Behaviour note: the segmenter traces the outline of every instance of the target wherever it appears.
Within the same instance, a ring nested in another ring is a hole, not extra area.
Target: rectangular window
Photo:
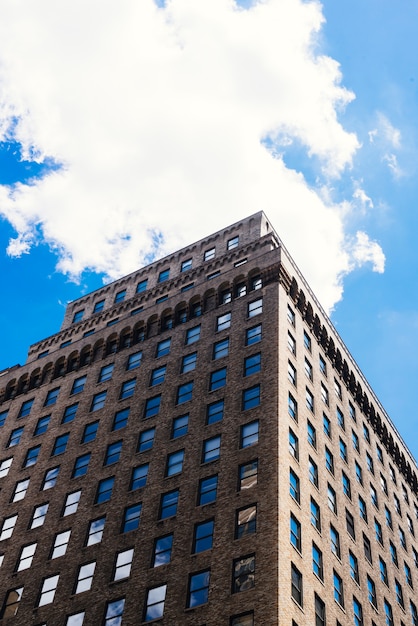
[[[298,519],[292,514],[290,516],[290,542],[300,553],[302,548],[301,535],[301,525]]]
[[[317,488],[319,487],[318,468],[316,464],[311,457],[309,457],[308,466],[308,473],[310,482],[316,486]]]
[[[48,510],[49,504],[45,503],[34,508],[31,521],[30,527],[31,529],[39,527],[43,525],[45,520],[46,515]]]
[[[122,528],[122,532],[125,533],[135,530],[139,527],[142,507],[142,503],[137,503],[125,508],[123,519]]]
[[[312,423],[309,421],[307,421],[307,436],[308,442],[312,447],[316,449],[317,440],[316,435],[316,430]]]
[[[387,568],[386,564],[381,557],[379,557],[379,561],[380,575],[382,582],[387,586],[389,586],[389,582],[388,577]]]
[[[198,505],[202,505],[210,503],[216,501],[217,494],[218,478],[217,474],[200,480],[199,487],[198,501]]]
[[[96,565],[95,561],[88,563],[80,566],[79,569],[75,588],[74,593],[76,594],[81,593],[85,591],[89,591],[91,588],[94,573]]]
[[[99,482],[96,494],[95,501],[96,504],[102,503],[111,500],[112,492],[114,484],[114,476],[100,480]]]
[[[38,606],[41,606],[49,604],[53,602],[55,594],[59,579],[59,575],[55,575],[44,579],[41,590],[40,595],[38,602]]]
[[[370,541],[367,536],[363,533],[363,542],[364,554],[367,560],[371,563],[372,563],[372,558],[371,545]]]
[[[170,273],[170,269],[169,268],[159,272],[158,278],[157,281],[159,283],[167,281],[169,278]]]
[[[120,626],[122,623],[122,617],[123,617],[125,598],[121,598],[115,601],[109,602],[108,601],[107,605],[104,623],[104,626]]]
[[[60,468],[59,466],[46,470],[42,485],[42,490],[46,490],[55,486],[59,473]]]
[[[296,369],[293,364],[289,361],[288,362],[288,379],[289,381],[292,385],[296,386],[297,381],[296,376]]]
[[[94,306],[93,313],[96,313],[101,312],[104,308],[105,300],[101,300],[101,301],[96,302]]]
[[[19,444],[21,438],[24,431],[24,427],[18,427],[20,428],[13,429],[10,434],[8,442],[7,447],[13,447]]]
[[[177,392],[176,403],[178,405],[192,400],[193,388],[193,381],[189,382],[178,386]]]
[[[336,413],[337,421],[338,425],[344,430],[345,430],[345,420],[344,415],[339,407],[336,408]]]
[[[81,496],[81,491],[77,491],[67,495],[62,514],[62,518],[63,517],[76,513]]]
[[[367,508],[366,503],[363,498],[359,495],[358,497],[359,511],[360,516],[367,524],[368,519],[367,512]]]
[[[113,579],[114,581],[126,579],[130,576],[131,569],[134,553],[134,549],[132,548],[117,553],[114,571]]]
[[[47,431],[50,420],[51,415],[47,415],[38,419],[36,427],[34,432],[34,436],[38,436],[46,432]]]
[[[4,519],[0,533],[0,541],[11,537],[18,517],[17,513],[16,515],[11,516]]]
[[[351,539],[355,540],[355,534],[354,517],[347,508],[345,511],[346,517],[346,527],[348,534],[353,538]]]
[[[112,431],[116,431],[125,427],[126,427],[127,424],[130,411],[129,407],[126,408],[121,410],[115,413],[112,426]]]
[[[330,473],[334,475],[334,459],[333,455],[329,449],[325,445],[325,464],[326,468]]]
[[[404,562],[404,568],[405,578],[408,585],[412,588],[413,588],[412,575],[411,569],[410,568],[406,562]]]
[[[6,618],[10,617],[15,616],[18,610],[19,604],[23,594],[24,587],[20,587],[8,591],[0,614],[0,618]]]
[[[140,433],[138,447],[138,452],[143,452],[152,448],[153,446],[155,434],[155,428],[150,429]]]
[[[141,293],[147,290],[148,279],[143,279],[137,284],[136,293]]]
[[[70,434],[71,433],[66,433],[57,437],[56,437],[53,448],[51,454],[51,456],[59,455],[64,453],[66,450]]]
[[[211,549],[213,544],[214,520],[208,520],[195,524],[194,533],[193,546],[192,550],[193,554],[202,552]]]
[[[231,324],[231,312],[229,312],[217,317],[217,321],[216,330],[219,331],[226,330],[224,329],[230,328]]]
[[[321,373],[325,376],[327,375],[327,371],[326,362],[322,356],[320,354],[319,359],[319,364]]]
[[[224,367],[211,373],[210,375],[209,390],[213,391],[226,385],[227,369],[228,368]]]
[[[385,599],[384,600],[385,621],[386,626],[394,626],[394,624],[392,608],[389,602]]]
[[[186,373],[192,371],[196,368],[197,358],[197,352],[183,356],[182,360],[181,369],[181,373]]]
[[[148,474],[149,464],[143,464],[132,469],[131,479],[130,484],[130,490],[132,491],[143,487],[146,485],[147,479]]]
[[[373,485],[370,484],[370,493],[372,504],[377,508],[379,508],[378,501],[377,492]]]
[[[294,432],[290,429],[289,430],[289,451],[292,456],[297,460],[299,459],[299,442],[298,438]]]
[[[222,436],[218,435],[209,439],[208,439],[203,442],[202,459],[202,463],[207,463],[219,459],[220,455],[221,437]]]
[[[173,419],[172,428],[171,438],[173,439],[178,438],[187,434],[188,430],[189,415],[187,414]]]
[[[212,356],[213,360],[215,360],[228,356],[229,352],[229,338],[216,342],[213,346],[213,351]]]
[[[190,259],[184,260],[181,264],[181,272],[185,272],[191,269],[192,267],[192,258],[188,258]]]
[[[262,325],[260,324],[258,325],[253,327],[246,330],[246,339],[245,343],[247,346],[252,345],[261,341],[262,337]]]
[[[160,410],[161,399],[161,395],[157,395],[146,400],[144,410],[144,418],[147,419],[153,416],[158,414]]]
[[[254,445],[258,443],[259,433],[259,421],[257,420],[241,426],[240,447],[245,448]]]
[[[100,371],[98,382],[104,382],[110,380],[111,380],[113,372],[114,367],[113,363],[102,367]]]
[[[303,595],[302,578],[302,574],[292,562],[291,565],[291,594],[293,599],[301,606],[303,606]]]
[[[93,441],[96,437],[98,428],[99,427],[99,423],[100,422],[96,421],[95,422],[91,422],[85,425],[84,429],[81,443],[85,443]]]
[[[291,334],[292,333],[288,332],[288,348],[291,353],[295,356],[296,354],[296,342],[294,338]]]
[[[155,620],[163,617],[164,611],[164,607],[167,585],[165,584],[158,587],[153,588],[148,590],[147,595],[146,604],[144,614],[144,621],[146,622]]]
[[[208,405],[207,408],[207,415],[206,424],[210,424],[214,423],[223,419],[224,409],[224,400],[220,400],[215,402]]]
[[[90,409],[91,412],[96,411],[104,407],[107,393],[107,391],[104,391],[94,395],[92,401]]]
[[[72,405],[65,408],[62,419],[62,423],[65,423],[73,421],[76,415],[78,407],[78,403],[76,403]]]
[[[343,492],[350,500],[351,498],[351,484],[350,480],[343,470],[342,472],[342,482]]]
[[[340,438],[339,441],[340,456],[342,460],[346,463],[348,463],[348,460],[347,447],[344,441]]]
[[[252,505],[239,509],[236,513],[235,538],[237,539],[249,534],[254,534],[256,531],[257,508],[256,504],[252,504]]]
[[[260,298],[252,302],[248,303],[247,316],[249,318],[251,318],[260,314],[262,314],[263,310],[263,300],[264,299]]]
[[[165,379],[166,370],[166,366],[162,366],[162,367],[157,368],[152,371],[150,381],[150,387],[158,385],[163,383]]]
[[[85,383],[88,375],[84,375],[74,380],[70,394],[70,395],[74,395],[80,393],[84,390]]]
[[[354,626],[364,626],[362,606],[355,596],[353,596],[353,604],[354,622]]]
[[[337,505],[336,492],[328,482],[327,491],[327,496],[328,506],[331,511],[337,515]]]
[[[295,326],[295,313],[293,309],[288,305],[287,308],[287,318],[289,322],[292,326]]]
[[[418,626],[418,611],[416,606],[412,600],[410,602],[410,609],[412,620],[414,626]]]
[[[399,605],[403,608],[404,608],[404,603],[403,590],[401,585],[399,581],[395,578],[395,588],[396,598]]]
[[[227,250],[231,250],[239,246],[239,236],[236,236],[228,240],[227,245]]]
[[[349,557],[350,575],[353,580],[354,580],[358,585],[360,580],[359,577],[359,573],[358,560],[356,556],[350,551],[349,552]]]
[[[306,357],[305,356],[304,366],[305,374],[309,380],[313,381],[313,371],[311,363],[310,363]]]
[[[173,542],[173,533],[162,537],[157,538],[154,543],[154,549],[152,561],[152,567],[158,567],[170,563],[171,559],[171,555]]]
[[[71,478],[76,478],[84,475],[88,472],[88,467],[91,455],[90,452],[86,454],[79,457],[75,460],[73,469]]]
[[[0,478],[1,478],[7,475],[11,466],[13,460],[13,456],[9,458],[5,459],[0,462]]]
[[[377,602],[376,587],[374,581],[369,577],[371,576],[367,576],[367,580],[368,598],[370,603],[377,609],[378,607]]]
[[[352,442],[354,450],[358,453],[360,453],[360,445],[358,435],[352,429]]]
[[[131,370],[137,368],[141,365],[142,357],[142,352],[140,351],[130,355],[128,358],[126,369]]]
[[[374,517],[375,536],[377,541],[383,546],[383,536],[382,527],[379,521],[375,518]]]
[[[325,604],[321,598],[315,593],[315,626],[325,626],[326,622],[325,608]],[[340,626],[339,622],[337,620],[337,626]]]
[[[101,542],[102,540],[105,524],[105,517],[101,517],[90,522],[86,542],[86,546],[94,545]]]
[[[294,498],[296,502],[300,503],[300,479],[292,469],[290,469],[289,474],[289,489],[290,495]]]
[[[159,519],[165,519],[176,515],[177,511],[179,496],[179,490],[174,490],[161,495],[160,512]]]
[[[20,554],[16,568],[16,571],[20,571],[28,569],[31,567],[34,555],[37,547],[37,543],[32,543],[32,544],[25,546],[21,549]]]
[[[114,299],[114,303],[118,303],[124,301],[126,294],[126,290],[122,290],[118,292],[117,292]]]
[[[314,397],[310,390],[306,388],[306,406],[310,412],[314,413]]]
[[[39,446],[34,447],[29,449],[26,454],[25,459],[23,463],[23,467],[29,467],[35,464],[36,464],[41,448],[40,444]]]
[[[104,465],[109,465],[119,462],[120,456],[122,449],[122,441],[118,441],[112,443],[107,446],[106,455],[105,453]]]
[[[34,401],[34,398],[31,399],[23,402],[21,406],[17,417],[20,418],[24,417],[30,414],[31,409]]]
[[[356,478],[357,482],[361,485],[363,485],[363,475],[361,466],[355,460],[355,470]]]
[[[184,455],[184,450],[180,450],[167,455],[166,472],[165,476],[169,477],[181,473],[183,469]]]
[[[243,592],[252,588],[255,586],[255,555],[253,554],[233,560],[233,575],[232,592],[235,593]]]
[[[304,329],[304,345],[306,349],[310,352],[311,352],[311,339],[307,332]]]
[[[330,534],[331,550],[333,554],[339,558],[340,558],[341,554],[340,545],[340,539],[338,531],[331,525],[330,526]]]
[[[328,390],[322,382],[321,384],[321,398],[324,403],[328,406],[329,404],[329,397]]]
[[[239,484],[238,486],[239,490],[245,490],[250,488],[256,485],[258,480],[258,460],[256,459],[244,464],[239,467]]]
[[[67,549],[71,534],[71,530],[68,530],[63,532],[55,534],[54,544],[53,544],[50,558],[53,559],[58,558],[66,554]]]
[[[17,482],[12,496],[11,502],[16,502],[24,499],[27,490],[29,485],[30,479],[28,478]]]
[[[340,399],[342,399],[342,391],[340,383],[335,379],[334,380],[334,391],[336,396]]]
[[[256,385],[252,387],[247,389],[242,392],[242,409],[247,410],[259,406],[260,402],[260,385]]]
[[[321,522],[320,507],[315,500],[311,497],[310,502],[310,517],[312,525],[320,532],[321,532]]]
[[[200,325],[194,327],[187,330],[186,335],[186,342],[185,340],[186,345],[189,345],[199,341],[200,337],[200,333],[201,327]]]

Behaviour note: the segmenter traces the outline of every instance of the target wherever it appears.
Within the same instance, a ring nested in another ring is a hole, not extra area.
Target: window
[[[315,500],[311,497],[310,502],[310,517],[312,525],[320,532],[321,532],[321,522],[320,507]]]
[[[166,369],[166,365],[161,367],[153,370],[151,374],[150,385],[150,387],[158,385],[163,383],[165,379]]]
[[[303,606],[303,597],[302,578],[302,574],[292,562],[291,565],[291,594],[293,599],[301,606]]]
[[[385,599],[384,600],[385,621],[386,626],[394,626],[394,624],[392,608],[389,602]]]
[[[340,456],[343,461],[347,463],[348,463],[348,460],[347,447],[344,441],[340,438],[339,441]]]
[[[337,514],[337,505],[336,492],[328,482],[327,491],[327,496],[328,506],[330,510]]]
[[[364,624],[363,619],[363,615],[362,606],[355,596],[353,596],[353,604],[354,622],[354,626],[363,626]]]
[[[217,460],[220,456],[221,435],[216,436],[211,438],[204,441],[203,443],[202,462],[205,463]]]
[[[372,563],[372,558],[371,545],[370,541],[367,536],[363,533],[363,542],[364,554],[367,560],[371,563]]]
[[[84,315],[84,309],[82,309],[80,310],[75,312],[73,316],[72,323],[76,323],[82,320],[82,319]]]
[[[176,515],[177,511],[178,502],[179,496],[179,490],[174,490],[161,495],[160,512],[159,519],[165,519],[172,516]]]
[[[331,423],[329,418],[324,414],[323,415],[323,428],[325,435],[331,439]]]
[[[59,455],[64,453],[66,449],[69,437],[69,433],[67,433],[56,437],[52,452],[51,451],[51,456]]]
[[[96,436],[99,425],[98,421],[86,424],[84,430],[82,439],[82,443],[86,443],[94,440]]]
[[[170,563],[171,559],[171,554],[173,542],[173,534],[170,534],[163,537],[160,537],[155,540],[154,547],[153,557],[152,562],[152,567],[158,567]]]
[[[312,543],[312,569],[315,575],[323,581],[323,557],[322,552],[315,543]]]
[[[18,427],[20,428],[13,429],[10,435],[8,442],[7,447],[14,447],[14,446],[19,444],[21,438],[24,431],[24,427]]]
[[[301,525],[299,521],[292,513],[290,516],[290,543],[301,553]]]
[[[72,478],[80,477],[86,474],[88,470],[88,467],[91,455],[92,454],[88,453],[81,456],[76,459],[74,465],[72,473]]]
[[[67,496],[62,514],[63,517],[68,515],[73,514],[77,511],[78,506],[81,495],[81,491],[77,491],[69,494]]]
[[[344,415],[339,407],[336,408],[336,413],[337,421],[340,427],[344,430],[345,430],[345,420]]]
[[[329,404],[329,397],[328,390],[322,382],[321,384],[321,398],[324,403],[328,406]]]
[[[214,520],[206,520],[206,521],[195,524],[194,532],[193,547],[192,552],[197,553],[205,551],[211,549],[213,544]]]
[[[137,284],[136,293],[141,293],[145,291],[146,291],[147,287],[148,279],[143,279]]]
[[[210,376],[209,391],[213,391],[226,385],[227,368],[225,367],[211,373]]]
[[[216,342],[213,347],[213,351],[212,358],[215,360],[219,359],[228,355],[229,351],[229,338],[226,338],[226,339]]]
[[[389,545],[391,557],[392,562],[398,567],[398,563],[397,550],[394,544],[390,540]]]
[[[239,490],[245,490],[250,488],[257,484],[258,476],[258,461],[257,459],[244,464],[239,467]]]
[[[13,616],[15,616],[18,610],[19,603],[22,597],[24,587],[20,587],[8,591],[5,599],[3,607],[0,614],[0,618],[7,618]]]
[[[113,578],[114,581],[121,580],[129,577],[131,569],[134,552],[134,548],[130,548],[132,549],[125,550],[118,553],[116,559]]]
[[[418,552],[413,546],[412,549],[414,559],[415,567],[418,568]]]
[[[242,614],[231,617],[230,626],[254,626],[254,615],[252,611],[244,614]]]
[[[34,432],[34,436],[37,436],[42,434],[47,431],[51,415],[48,415],[38,419],[36,427]]]
[[[246,535],[256,533],[257,506],[254,504],[243,508],[236,511],[235,539],[238,539]]]
[[[261,370],[261,354],[257,353],[246,358],[244,362],[244,376],[249,376],[258,372]]]
[[[237,593],[252,589],[255,585],[255,555],[251,554],[234,560],[233,565],[233,577],[232,592]]]
[[[403,550],[407,550],[406,539],[405,533],[402,528],[399,527],[399,538],[401,546],[405,549]]]
[[[104,626],[121,626],[125,600],[123,597],[115,601],[109,602],[108,601],[107,605],[105,617]]]
[[[376,451],[378,459],[383,465],[384,463],[383,454],[382,450],[378,444],[376,444]]]
[[[378,609],[377,601],[376,588],[374,581],[369,577],[371,576],[367,576],[367,580],[368,598],[370,603],[377,609]]]
[[[96,494],[95,501],[96,504],[102,503],[111,500],[112,492],[114,484],[114,476],[100,480],[99,482]]]
[[[293,457],[297,460],[299,459],[299,443],[298,438],[295,434],[290,428],[289,431],[289,451]]]
[[[316,486],[317,488],[319,487],[318,476],[318,468],[316,464],[311,457],[309,457],[308,466],[308,470],[309,478],[310,482]]]
[[[158,278],[157,282],[160,283],[165,281],[169,279],[170,271],[170,269],[169,268],[159,272]]]
[[[31,521],[30,528],[32,529],[43,525],[45,520],[49,505],[47,502],[34,508]]]
[[[300,503],[300,479],[292,469],[290,469],[289,474],[289,489],[290,495],[294,498],[296,502]]]
[[[241,426],[240,448],[245,448],[254,445],[258,443],[259,431],[259,421],[257,420],[252,422],[251,422]]]
[[[410,609],[413,625],[416,626],[418,625],[418,613],[416,605],[411,600],[410,603]]]
[[[101,542],[104,530],[105,524],[105,517],[101,517],[90,522],[89,527],[88,533],[86,541],[86,546],[94,545]]]
[[[122,532],[125,533],[135,530],[139,527],[142,505],[140,502],[125,508],[123,519],[122,528]]]
[[[366,504],[362,497],[359,494],[358,499],[360,517],[367,523],[368,522],[367,509]]]
[[[46,470],[42,485],[42,490],[46,490],[55,486],[59,473],[60,468],[59,466]]]
[[[33,398],[31,399],[23,402],[21,406],[17,417],[20,418],[24,417],[30,414],[31,408],[33,404],[34,400]]]
[[[404,608],[404,603],[403,592],[402,587],[398,580],[395,577],[395,591],[398,604],[403,608]]]
[[[239,236],[236,236],[228,240],[227,245],[227,250],[231,250],[239,246]]]
[[[14,457],[10,457],[10,458],[2,460],[0,463],[0,478],[1,478],[7,475],[11,466]]]
[[[307,332],[304,329],[304,344],[305,348],[309,351],[311,351],[311,339]]]
[[[159,413],[161,401],[161,395],[157,395],[146,400],[144,410],[144,418],[147,419]]]
[[[305,356],[304,366],[305,374],[309,380],[313,381],[313,371],[311,363],[310,363],[306,357]]]
[[[296,369],[290,361],[288,361],[288,378],[289,382],[295,386],[296,386]]]
[[[13,493],[11,501],[14,502],[20,501],[20,500],[24,499],[27,490],[29,485],[30,479],[28,478],[17,482]]]
[[[333,455],[329,449],[325,445],[325,465],[327,470],[332,474],[334,474],[334,460]]]
[[[370,493],[372,504],[377,508],[379,508],[378,501],[377,492],[375,488],[371,483],[370,486]],[[384,508],[387,510],[387,507]],[[390,511],[389,514],[390,516]]]
[[[215,501],[217,496],[218,475],[213,475],[206,478],[200,480],[199,487],[198,501],[198,505],[204,505]]]
[[[92,561],[92,562],[81,565],[79,568],[77,580],[74,592],[76,594],[86,591],[90,590],[92,585],[93,577],[96,565],[96,561]]]
[[[385,493],[385,495],[389,495],[388,494],[387,482],[384,476],[380,472],[380,482],[383,493]],[[399,506],[399,511],[397,507],[396,507],[399,513],[400,508],[400,504]],[[396,505],[396,500],[395,502],[395,507]],[[398,502],[399,504],[399,499]]]
[[[259,406],[260,402],[260,385],[256,385],[252,387],[247,389],[242,392],[242,409],[247,410]]]
[[[91,412],[98,410],[104,407],[105,402],[107,393],[107,391],[104,391],[94,395],[93,398],[90,409]]]
[[[310,390],[306,388],[306,406],[313,414],[314,410],[314,399],[313,395],[310,391]]]
[[[247,346],[252,345],[261,341],[262,337],[262,325],[260,324],[258,325],[253,327],[246,330],[246,340],[245,342]]]
[[[18,517],[17,513],[16,515],[11,516],[4,519],[0,533],[0,541],[11,537]]]
[[[165,475],[168,477],[181,473],[183,469],[184,455],[184,450],[180,450],[172,453],[167,456],[166,473]]]
[[[315,593],[315,626],[325,626],[326,622],[325,609],[325,604],[319,596]],[[337,626],[340,626],[338,622],[337,620]]]
[[[23,467],[29,467],[35,464],[36,464],[41,449],[41,445],[31,448],[27,451],[23,465]]]
[[[351,485],[350,480],[343,470],[342,472],[342,482],[343,492],[350,500],[351,498]]]
[[[219,331],[225,330],[231,326],[231,312],[229,312],[217,317],[217,323],[216,330]]]
[[[104,461],[104,465],[110,465],[115,463],[119,461],[120,456],[122,449],[122,441],[118,441],[108,445],[107,448],[105,457]]]
[[[194,327],[187,330],[186,335],[186,342],[185,340],[186,345],[189,345],[199,341],[200,337],[200,333],[201,327],[200,325]]]
[[[370,435],[368,427],[363,422],[363,434],[364,438],[367,443],[370,443]]]
[[[197,354],[196,352],[191,354],[183,356],[182,361],[181,369],[181,373],[186,373],[191,371],[195,369],[197,360]]]
[[[74,380],[70,394],[70,395],[74,395],[82,392],[84,389],[85,384],[87,377],[86,375],[83,376],[78,378]]]
[[[124,301],[126,294],[126,290],[122,290],[118,292],[117,292],[115,296],[114,301],[115,304],[120,302]]]
[[[263,300],[264,299],[260,298],[248,304],[247,314],[248,318],[251,318],[258,315],[262,313],[263,309]]]
[[[353,447],[356,452],[360,453],[360,447],[358,435],[352,430],[352,441]]]
[[[188,430],[189,415],[187,414],[173,419],[172,431],[171,436],[172,439],[178,438],[187,434]]]
[[[76,415],[76,414],[78,407],[78,403],[73,404],[73,405],[66,407],[62,419],[62,423],[65,423],[73,421]]]
[[[361,466],[355,460],[355,470],[356,478],[357,482],[361,485],[363,485],[363,475]]]
[[[147,479],[148,474],[149,464],[143,464],[132,469],[131,479],[130,484],[130,490],[132,491],[143,487],[146,485]]]
[[[127,424],[130,411],[129,407],[116,412],[113,421],[112,427],[112,431],[116,431],[125,427]]]
[[[291,334],[292,333],[288,332],[288,348],[290,352],[294,355],[296,355],[296,342],[294,338]]]
[[[382,545],[383,545],[383,536],[382,527],[379,521],[375,518],[374,517],[375,536],[377,541]]]
[[[96,313],[101,312],[104,308],[105,300],[101,300],[101,301],[96,302],[94,306],[93,313]]]
[[[407,516],[407,522],[408,528],[410,532],[414,537],[415,535],[414,526],[411,518],[407,513],[406,518]]]
[[[337,603],[341,606],[344,607],[344,600],[343,583],[342,579],[336,571],[334,569],[333,574],[334,594],[334,598]]]
[[[327,372],[326,363],[323,357],[320,354],[319,359],[319,364],[321,373],[325,376],[327,375]]]
[[[295,326],[295,313],[293,309],[288,305],[287,310],[287,318],[289,322],[292,326]]]
[[[38,606],[42,606],[53,602],[55,594],[59,579],[59,575],[55,575],[44,579],[38,603]]]
[[[53,559],[58,558],[66,554],[67,549],[71,533],[71,529],[63,532],[56,534],[50,558]]]
[[[21,549],[19,559],[16,567],[16,571],[20,571],[25,570],[31,567],[31,566],[36,549],[38,543],[32,543],[32,544],[25,546]]]
[[[405,561],[404,563],[404,568],[405,578],[408,585],[412,588],[413,588],[412,575],[411,570],[407,563]]]
[[[184,272],[190,270],[192,267],[192,258],[188,258],[190,259],[184,260],[181,264],[181,272]]]
[[[65,626],[82,626],[82,625],[84,621],[85,612],[83,611],[69,616],[68,617]]]
[[[330,526],[330,534],[331,550],[333,554],[339,558],[340,558],[341,554],[340,553],[340,539],[338,531],[331,525]]]
[[[347,531],[354,541],[355,539],[355,533],[354,518],[352,514],[346,509],[345,513],[346,515],[346,527]]]
[[[127,366],[126,368],[127,370],[131,370],[137,368],[141,365],[142,357],[142,352],[138,352],[131,354],[128,358]]]
[[[177,392],[176,403],[178,405],[192,400],[193,386],[193,381],[189,382],[178,386]]]
[[[162,617],[164,613],[164,607],[167,585],[165,584],[160,586],[148,590],[147,595],[144,618],[145,622],[151,621]]]
[[[394,495],[394,505],[397,512],[400,516],[402,515],[401,511],[400,502],[395,493]],[[382,478],[383,478],[381,474],[381,483],[383,486]],[[382,485],[382,489],[383,491],[383,487]],[[386,492],[386,496],[387,494],[387,490]]]
[[[155,432],[155,428],[150,429],[140,433],[138,447],[138,452],[143,452],[152,448],[153,447]]]
[[[316,442],[317,444],[316,437],[316,430],[312,423],[308,420],[307,425],[307,434],[308,442],[312,447],[316,448]]]
[[[110,380],[111,380],[113,372],[114,366],[113,362],[112,364],[107,365],[102,367],[100,371],[98,382],[104,382]]]
[[[360,581],[359,576],[358,560],[356,556],[350,551],[349,552],[349,558],[350,576],[358,585]]]
[[[388,587],[389,585],[387,570],[387,567],[385,561],[380,557],[379,556],[379,561],[380,575],[382,582],[384,582]]]

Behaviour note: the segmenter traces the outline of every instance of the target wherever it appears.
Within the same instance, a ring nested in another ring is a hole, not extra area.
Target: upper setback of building
[[[263,285],[272,281],[280,281],[300,313],[307,327],[329,360],[338,378],[346,388],[373,428],[414,492],[418,495],[418,468],[415,460],[328,317],[264,213],[261,211],[68,304],[60,332],[32,345],[25,365],[13,367],[0,373],[0,405],[41,385],[46,384],[87,363],[101,352],[105,355],[163,331],[170,326],[183,323],[190,315],[203,314],[222,303],[223,292],[236,289],[240,283],[261,278]]]

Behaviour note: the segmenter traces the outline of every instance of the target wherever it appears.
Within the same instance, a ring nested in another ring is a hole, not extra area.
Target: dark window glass
[[[262,325],[260,324],[258,325],[253,327],[246,330],[246,345],[252,345],[261,341],[262,337]]]
[[[175,490],[161,495],[160,514],[159,519],[164,519],[176,515],[177,511],[178,502],[179,496],[179,490]]]
[[[42,434],[47,431],[50,420],[50,415],[42,417],[38,420],[34,433],[35,436]]]
[[[132,471],[130,486],[130,490],[135,490],[143,487],[146,485],[147,479],[148,474],[149,464],[144,464],[133,468]]]
[[[78,407],[78,403],[73,404],[73,405],[66,407],[63,414],[62,423],[65,423],[73,421],[76,415]]]
[[[122,449],[122,441],[118,441],[108,445],[105,456],[104,465],[110,465],[115,463],[119,461],[120,456]]]
[[[249,376],[260,371],[261,369],[261,353],[257,353],[246,358],[244,362],[244,376]]]
[[[51,451],[51,456],[62,454],[65,452],[70,434],[66,432],[66,434],[61,435],[56,438],[55,441],[52,452]]]
[[[100,503],[108,501],[111,499],[114,482],[114,477],[110,477],[100,481],[98,485],[96,496],[95,503]]]
[[[242,406],[243,410],[254,408],[260,404],[260,385],[256,385],[243,391],[242,402]]]
[[[199,484],[199,491],[198,504],[200,505],[207,504],[216,500],[217,495],[218,475],[214,475],[201,480]]]
[[[214,524],[214,520],[206,520],[195,525],[194,533],[193,548],[193,553],[198,553],[212,548],[213,542]]]
[[[136,529],[139,527],[142,505],[141,503],[137,503],[131,506],[130,506],[125,509],[124,514],[122,532],[125,533]]]
[[[142,432],[139,437],[138,452],[143,452],[152,448],[153,447],[155,432],[155,428],[153,428]]]
[[[115,413],[115,414],[112,426],[112,431],[115,431],[124,428],[127,424],[130,411],[129,407],[126,408],[121,410]]]
[[[187,414],[173,419],[172,432],[172,436],[171,434],[172,439],[180,437],[187,434],[188,430],[189,415]]]
[[[171,559],[171,554],[173,542],[173,535],[171,534],[163,537],[160,537],[155,540],[153,557],[152,566],[157,567],[170,563]]]
[[[92,441],[96,438],[97,432],[99,426],[99,422],[97,421],[86,424],[83,435],[82,439],[82,443],[86,443]]]
[[[235,559],[233,563],[233,577],[232,592],[235,593],[243,592],[252,588],[255,586],[255,555],[253,554]]]

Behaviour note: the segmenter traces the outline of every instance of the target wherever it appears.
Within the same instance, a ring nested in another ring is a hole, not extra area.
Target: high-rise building
[[[60,331],[30,347],[26,364],[0,372],[0,538],[1,624],[21,626],[127,626],[155,622],[167,626],[418,626],[418,468],[408,449],[262,211],[69,304]]]

